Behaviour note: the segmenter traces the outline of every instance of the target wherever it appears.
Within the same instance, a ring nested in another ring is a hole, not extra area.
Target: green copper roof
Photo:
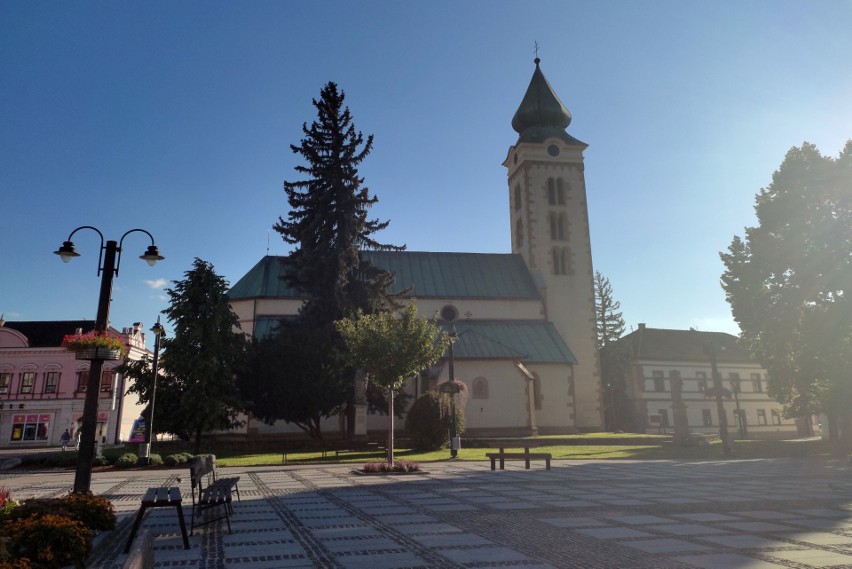
[[[454,324],[459,337],[454,346],[454,354],[457,359],[509,359],[518,360],[528,363],[576,363],[577,361],[570,349],[550,322],[542,320],[523,321],[503,320],[485,321],[463,320],[448,324],[441,323],[446,330]]]
[[[383,269],[394,273],[393,293],[409,289],[408,296],[424,298],[540,299],[539,292],[525,264],[519,255],[507,254],[446,253],[395,251],[363,251],[363,258]],[[289,287],[282,278],[287,257],[267,256],[261,260],[229,290],[228,295],[231,300],[253,298],[299,298],[303,296]]]
[[[467,320],[441,324],[447,332],[453,324],[459,337],[454,346],[454,355],[457,360],[500,359],[521,361],[525,363],[554,364],[576,363],[576,358],[551,323],[546,321],[522,321],[502,320],[482,321]],[[286,317],[265,316],[257,318],[254,336],[259,339],[266,337],[274,332],[280,321]]]
[[[571,121],[571,114],[558,97],[545,77],[539,66],[540,60],[536,57],[535,62],[536,67],[525,95],[512,120],[512,127],[520,135],[519,142],[542,142],[546,139],[553,137],[561,139],[571,145],[586,145],[569,135],[565,131]]]

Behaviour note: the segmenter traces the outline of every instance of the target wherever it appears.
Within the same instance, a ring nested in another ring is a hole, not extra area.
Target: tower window
[[[563,180],[560,178],[556,182],[557,202],[560,206],[565,204],[565,189]]]
[[[555,157],[559,155],[560,151],[559,147],[555,145],[552,144],[548,146],[547,151],[549,155]]]
[[[515,233],[516,237],[516,243],[519,248],[523,246],[524,240],[524,231],[523,222],[520,218],[516,222],[516,229]]]
[[[557,240],[558,238],[557,217],[556,214],[551,212],[548,217],[549,232],[551,240]]]
[[[547,183],[547,196],[549,205],[556,205],[557,201],[556,192],[556,186],[554,178],[548,178]]]
[[[566,240],[566,229],[567,219],[565,213],[560,213],[558,217],[557,224],[557,234],[559,240]]]
[[[552,251],[553,271],[554,275],[564,275],[568,274],[568,248],[554,247]]]
[[[520,210],[522,205],[522,201],[521,188],[519,184],[515,186],[514,193],[514,207],[516,211]]]

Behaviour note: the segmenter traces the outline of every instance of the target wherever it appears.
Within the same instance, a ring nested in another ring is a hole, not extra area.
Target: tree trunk
[[[196,455],[200,454],[201,448],[201,437],[202,435],[201,430],[197,430],[195,434],[195,447],[194,454]]]
[[[388,464],[392,466],[394,462],[394,455],[393,451],[394,445],[394,395],[393,388],[388,388],[388,404],[389,426],[387,448],[387,458]]]

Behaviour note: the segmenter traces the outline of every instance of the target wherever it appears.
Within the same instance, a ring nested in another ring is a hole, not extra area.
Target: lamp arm
[[[117,257],[115,265],[115,275],[118,276],[119,272],[122,251],[123,247],[122,246],[124,238],[130,234],[136,232],[141,232],[146,234],[151,240],[151,244],[155,245],[154,239],[151,233],[144,229],[139,228],[135,228],[125,232],[120,239],[117,250]]]

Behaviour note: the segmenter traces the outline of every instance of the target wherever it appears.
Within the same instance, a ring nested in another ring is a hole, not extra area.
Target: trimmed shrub
[[[70,494],[60,499],[59,503],[61,507],[87,527],[94,530],[105,531],[115,529],[116,525],[116,515],[112,503],[106,498],[88,493],[86,494]]]
[[[117,469],[124,469],[133,467],[137,465],[138,461],[138,456],[133,453],[126,453],[122,455],[115,461],[114,466]]]
[[[417,398],[408,413],[406,420],[406,433],[410,439],[413,448],[419,450],[435,450],[449,446],[449,434],[452,420],[450,395],[429,391]],[[464,424],[463,408],[457,405],[456,412],[456,432],[460,434],[463,430]]]
[[[419,472],[421,469],[420,464],[404,460],[395,461],[393,465],[391,465],[386,462],[370,463],[364,465],[363,470],[365,472],[371,473],[410,472]]]
[[[8,532],[10,540],[7,545],[9,554],[16,558],[28,558],[36,567],[60,567],[71,565],[79,569],[85,569],[85,561],[91,550],[92,531],[79,521],[63,515],[53,514],[46,514],[22,519],[9,527]]]

